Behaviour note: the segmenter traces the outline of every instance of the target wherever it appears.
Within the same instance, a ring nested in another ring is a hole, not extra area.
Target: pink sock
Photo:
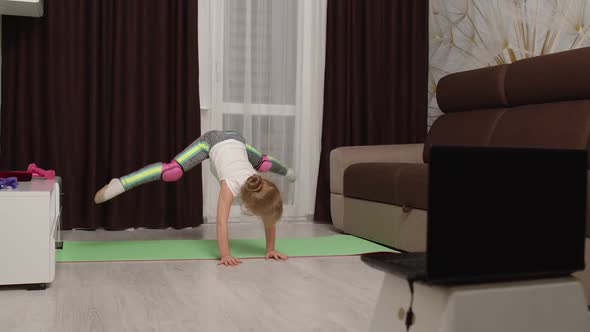
[[[263,160],[257,170],[261,172],[269,172],[272,167],[272,161],[265,155],[263,155],[262,158]]]
[[[177,161],[174,160],[169,163],[162,163],[162,173],[161,177],[163,181],[168,182],[173,182],[178,180],[182,177],[183,173],[182,167],[179,165]]]

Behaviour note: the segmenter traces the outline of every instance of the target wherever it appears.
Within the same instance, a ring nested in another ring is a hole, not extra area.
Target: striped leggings
[[[249,144],[247,144],[241,134],[233,131],[224,131],[214,130],[207,132],[197,139],[189,146],[167,163],[157,162],[144,167],[120,178],[122,184],[125,190],[127,190],[146,183],[158,180],[162,180],[168,182],[176,181],[181,178],[183,173],[193,168],[198,165],[209,157],[209,150],[217,143],[230,139],[235,139],[245,144],[249,161],[256,170],[262,172],[271,172],[286,176],[288,170],[287,166],[274,157],[262,154]]]

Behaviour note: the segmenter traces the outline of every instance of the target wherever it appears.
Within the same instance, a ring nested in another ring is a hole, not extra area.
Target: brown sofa
[[[408,251],[425,251],[426,233],[427,195],[429,147],[436,144],[453,145],[540,147],[590,149],[590,47],[522,60],[509,64],[452,74],[441,79],[437,87],[437,101],[444,114],[433,123],[424,144],[344,147],[333,150],[330,157],[331,177],[331,211],[334,225],[345,232]],[[583,283],[590,304],[590,221],[587,229],[586,258],[588,269],[576,275]]]

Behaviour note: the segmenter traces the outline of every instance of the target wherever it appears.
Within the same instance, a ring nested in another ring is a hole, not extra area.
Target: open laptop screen
[[[434,146],[431,150],[431,159],[429,177],[429,195],[427,273],[430,280],[463,280],[496,279],[567,273],[584,268],[584,248],[586,219],[587,151],[534,149]]]

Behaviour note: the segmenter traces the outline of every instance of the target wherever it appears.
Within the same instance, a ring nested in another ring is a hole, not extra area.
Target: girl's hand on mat
[[[236,266],[240,264],[241,264],[241,260],[238,259],[231,256],[225,256],[221,258],[219,263],[217,264],[219,265],[232,266]]]
[[[273,250],[266,253],[266,259],[285,260],[289,259],[288,258],[288,256],[282,253]]]

